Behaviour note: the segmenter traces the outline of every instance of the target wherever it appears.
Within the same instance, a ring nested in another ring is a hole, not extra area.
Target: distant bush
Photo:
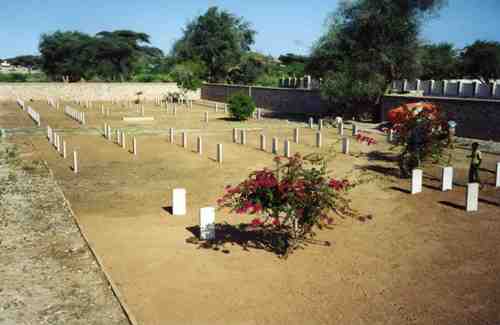
[[[250,96],[243,94],[239,93],[230,97],[228,102],[229,106],[229,111],[232,117],[238,120],[246,120],[251,117],[255,110],[255,104],[253,100]]]
[[[173,78],[168,74],[156,74],[146,73],[143,73],[135,75],[132,78],[133,81],[138,82],[172,82]]]
[[[27,76],[26,74],[14,73],[8,73],[4,74],[0,74],[0,82],[26,82],[27,78]]]

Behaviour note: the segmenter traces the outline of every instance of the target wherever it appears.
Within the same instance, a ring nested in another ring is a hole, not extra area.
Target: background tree
[[[443,4],[443,0],[356,0],[358,1],[342,2],[337,12],[328,20],[328,32],[319,39],[313,50],[310,68],[315,68],[315,75],[322,77],[326,76],[331,77],[337,70],[345,75],[341,79],[352,78],[351,84],[355,84],[355,80],[365,74],[370,74],[359,80],[372,84],[359,88],[372,90],[374,86],[379,86],[377,99],[372,104],[377,104],[379,100],[393,80],[414,77],[418,69],[417,53],[419,42],[418,36],[423,20]],[[324,87],[334,84],[326,82]],[[365,98],[370,98],[371,94],[367,93]],[[318,61],[320,57],[322,62]]]
[[[22,56],[17,56],[13,58],[6,59],[6,61],[13,65],[26,67],[30,70],[35,69],[40,67],[42,63],[42,59],[40,56],[32,55],[20,55]]]
[[[78,81],[83,78],[88,79],[92,78],[95,74],[95,69],[97,65],[95,58],[94,38],[86,34],[75,31],[58,31],[52,34],[42,34],[39,45],[39,49],[42,59],[42,70],[53,80],[61,80],[63,76],[69,76],[71,81]]]
[[[427,44],[420,47],[420,60],[421,68],[420,79],[424,80],[428,80],[432,79],[436,80],[451,79],[459,77],[459,65],[458,54],[451,43],[441,43],[437,44]]]
[[[489,83],[497,79],[500,79],[500,42],[486,41],[480,41],[478,40],[471,45],[466,47],[460,57],[462,70],[464,74],[470,77],[479,79],[483,84],[490,86]]]
[[[193,91],[200,88],[202,84],[202,76],[206,73],[206,69],[202,62],[190,61],[185,61],[185,62],[175,65],[171,73],[173,79],[177,84],[181,90],[184,96],[189,90]]]
[[[207,68],[207,79],[216,82],[225,81],[229,75],[229,71],[240,64],[243,54],[249,51],[251,46],[254,42],[255,31],[250,28],[250,24],[241,18],[227,12],[216,7],[210,7],[206,13],[188,24],[185,29],[183,37],[174,44],[173,50],[173,54],[178,61],[193,60],[201,60]]]

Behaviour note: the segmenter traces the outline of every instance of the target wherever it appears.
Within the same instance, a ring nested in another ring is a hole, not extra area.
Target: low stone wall
[[[205,100],[209,100],[222,102],[226,102],[231,95],[235,93],[241,92],[252,97],[257,106],[277,113],[292,114],[301,114],[320,115],[328,112],[329,104],[321,98],[319,90],[294,89],[284,88],[260,87],[237,85],[215,84],[204,84],[201,90],[201,98]]]
[[[170,92],[178,92],[179,89],[175,83],[96,83],[92,82],[78,83],[57,83],[0,83],[0,100],[14,100],[18,96],[24,99],[31,99],[38,100],[47,99],[47,97],[58,98],[65,100],[109,100],[113,99],[124,100],[131,100],[135,99],[138,92],[143,92],[142,98],[152,100],[157,96],[165,95]],[[200,99],[200,90],[188,93],[190,99]]]
[[[446,114],[451,113],[454,117],[457,124],[457,136],[487,140],[500,141],[500,100],[471,99],[436,97],[421,97],[397,95],[389,95],[384,97],[382,101],[381,120],[385,122],[387,112],[393,108],[408,103],[421,102],[431,102],[439,105]]]

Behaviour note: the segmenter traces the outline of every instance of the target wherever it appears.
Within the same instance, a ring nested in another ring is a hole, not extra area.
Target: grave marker
[[[273,137],[272,144],[272,153],[274,154],[278,154],[278,139],[277,137]]]
[[[76,150],[74,150],[73,155],[73,170],[75,174],[77,174],[79,170],[78,169],[78,154]]]
[[[205,112],[204,115],[204,122],[207,123],[208,123],[208,112]]]
[[[294,142],[297,144],[299,144],[299,133],[300,129],[299,128],[295,128],[294,131]]]
[[[311,129],[314,128],[314,118],[310,117],[309,120],[309,126]]]
[[[200,154],[201,156],[202,152],[202,140],[201,136],[198,136],[197,139],[197,150],[198,154]]]
[[[467,185],[466,198],[466,211],[469,212],[473,212],[478,211],[479,190],[479,183],[470,183]]]
[[[246,145],[246,130],[242,129],[241,131],[240,129],[240,144],[242,145]]]
[[[261,134],[260,137],[260,150],[265,151],[266,149],[266,138],[264,134]]]
[[[174,128],[170,128],[169,131],[169,141],[172,145],[174,142]]]
[[[186,132],[182,132],[182,146],[183,148],[187,148],[187,136]]]
[[[124,131],[122,131],[121,136],[121,144],[123,149],[126,149],[126,136]]]
[[[133,137],[133,155],[135,155],[136,157],[137,153],[137,142],[136,137]]]
[[[500,162],[498,162],[496,166],[496,185],[495,185],[497,188],[500,187]]]
[[[63,140],[63,144],[62,155],[65,160],[67,156],[67,149],[66,142],[67,141]]]
[[[236,128],[233,128],[233,142],[236,143],[237,143],[238,139],[237,130]]]
[[[215,208],[211,207],[200,208],[200,239],[203,240],[211,240],[215,239]]]
[[[444,167],[442,170],[442,191],[445,191],[452,190],[453,186],[453,167]]]
[[[222,144],[218,144],[217,147],[217,162],[221,163],[223,159],[223,146]]]
[[[289,140],[285,140],[284,143],[284,156],[288,158],[292,157],[291,156],[290,140],[289,142]]]
[[[319,119],[318,124],[318,130],[320,130],[320,132],[323,128],[323,119]]]
[[[177,188],[172,190],[172,209],[173,215],[178,216],[182,216],[186,214],[186,189]]]
[[[320,148],[322,145],[322,133],[318,131],[316,134],[316,147]]]
[[[340,136],[344,136],[344,125],[343,123],[339,123],[338,126],[338,132]]]
[[[422,193],[422,185],[423,171],[419,169],[414,169],[412,172],[411,195],[412,194]]]
[[[342,140],[342,150],[343,154],[349,154],[350,150],[350,142],[349,138],[345,137]]]

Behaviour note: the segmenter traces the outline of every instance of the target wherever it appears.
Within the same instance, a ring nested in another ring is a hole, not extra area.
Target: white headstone
[[[173,215],[185,215],[186,213],[186,189],[177,188],[172,190],[172,209]]]
[[[272,153],[274,154],[278,154],[278,138],[274,137],[273,136],[272,145]]]
[[[246,145],[246,130],[242,129],[241,131],[240,129],[240,144],[245,145]]]
[[[349,154],[350,150],[350,142],[349,138],[346,137],[342,139],[342,153],[345,154]]]
[[[393,129],[389,129],[387,135],[387,141],[390,143],[394,142],[393,141],[394,135],[394,131]]]
[[[500,162],[498,162],[496,166],[496,185],[495,185],[497,188],[500,187]]]
[[[182,146],[183,148],[187,148],[187,136],[186,132],[182,132]]]
[[[291,156],[290,140],[289,142],[289,140],[285,140],[284,143],[284,156],[288,158],[292,157]]]
[[[204,115],[204,119],[205,123],[208,123],[208,112],[205,112]]]
[[[467,203],[466,206],[466,210],[467,212],[471,212],[478,211],[479,190],[479,183],[470,183],[467,185],[466,198]]]
[[[236,143],[237,143],[238,139],[237,130],[236,128],[233,128],[233,142]]]
[[[260,150],[265,151],[266,149],[266,138],[264,134],[261,134],[260,137]]]
[[[174,128],[170,128],[169,131],[169,141],[172,145],[173,144],[175,140],[174,137]]]
[[[121,145],[124,150],[126,147],[126,136],[124,131],[122,131],[121,134]]]
[[[211,207],[200,208],[200,239],[203,240],[210,240],[215,239],[215,208]]]
[[[73,170],[75,174],[77,174],[79,170],[78,161],[78,154],[76,150],[73,153]]]
[[[295,128],[294,131],[294,142],[297,144],[299,144],[299,134],[300,130],[299,128]]]
[[[137,142],[136,137],[133,137],[133,155],[137,155]]]
[[[310,128],[314,128],[314,118],[310,117],[309,120],[309,126]]]
[[[202,140],[201,136],[198,136],[197,139],[197,150],[198,154],[200,154],[201,156],[202,152]]]
[[[320,130],[320,132],[323,128],[323,119],[319,119],[318,124],[318,130]]]
[[[321,132],[317,132],[316,135],[316,145],[319,149],[322,145],[322,134]]]
[[[344,125],[345,124],[341,123],[339,124],[338,125],[338,131],[340,136],[344,136]]]
[[[222,144],[218,144],[217,147],[217,162],[221,163],[223,159],[223,146]]]
[[[444,167],[442,170],[442,191],[445,191],[452,190],[453,186],[453,167]]]
[[[63,144],[62,153],[63,158],[66,159],[67,155],[67,151],[66,142],[67,141],[63,140]]]
[[[412,172],[411,195],[412,194],[422,193],[422,187],[423,171],[419,169],[414,169]]]

